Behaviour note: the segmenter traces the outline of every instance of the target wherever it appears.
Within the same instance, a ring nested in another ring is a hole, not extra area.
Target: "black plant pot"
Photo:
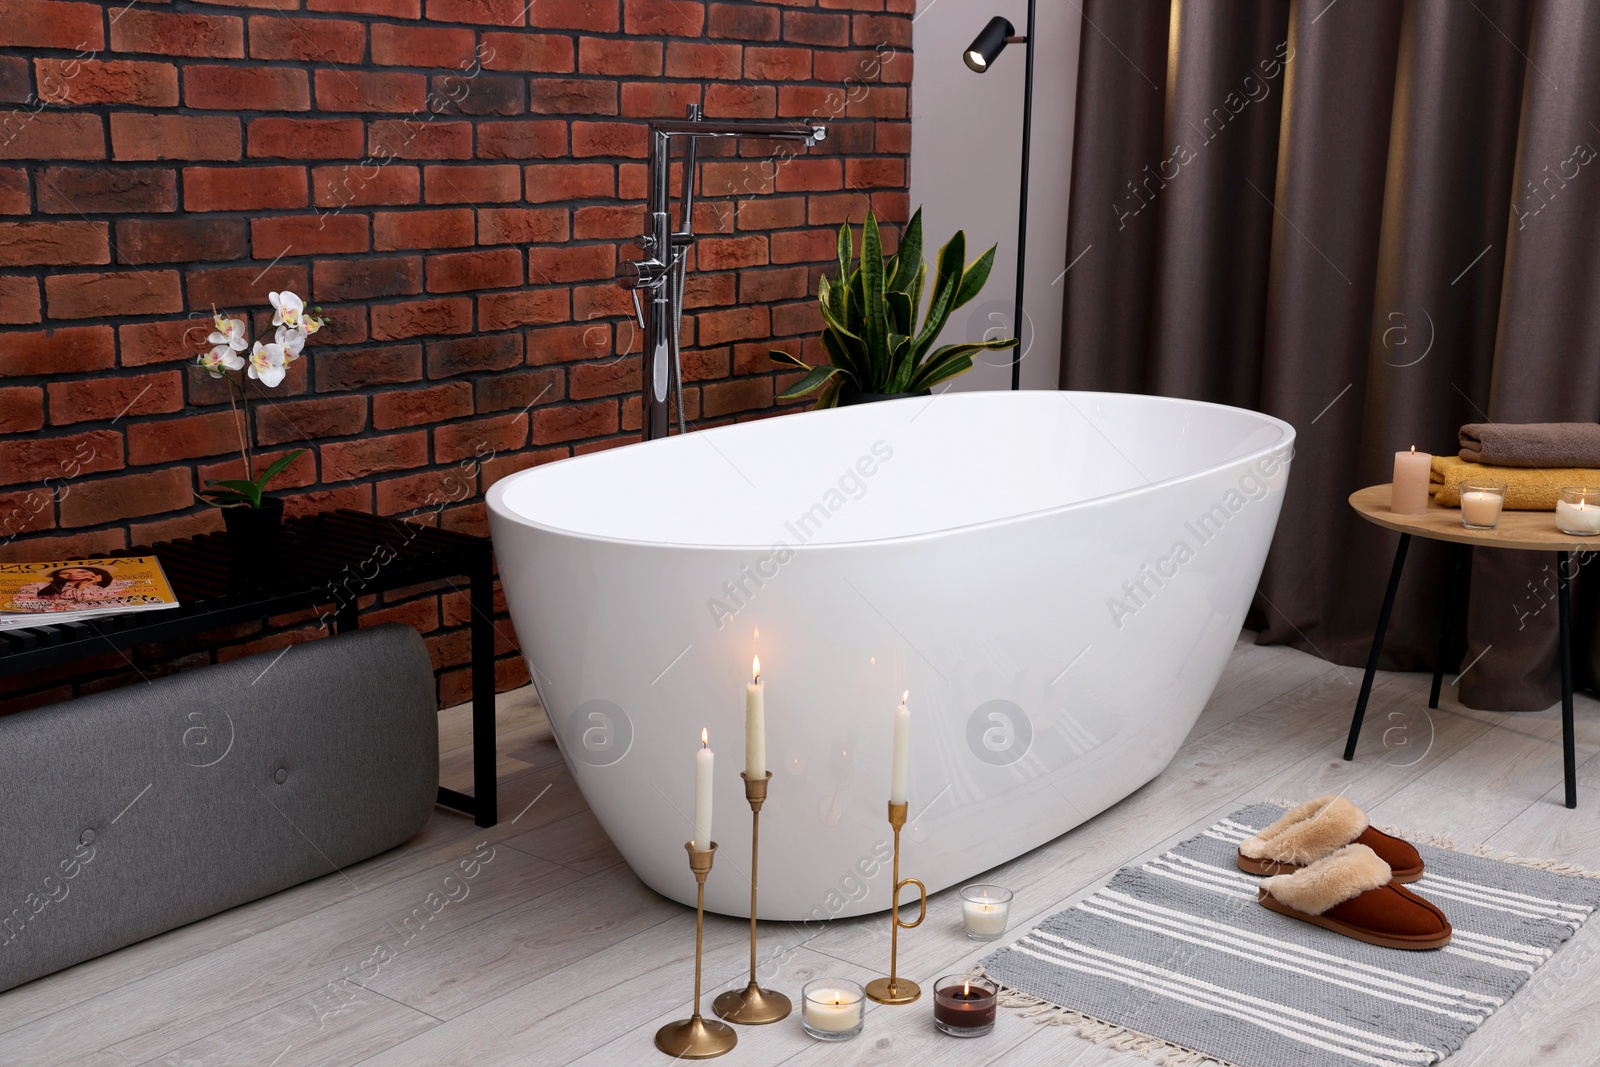
[[[931,396],[931,390],[926,389],[915,393],[899,393],[891,394],[856,392],[849,390],[841,390],[836,404],[841,407],[885,401],[915,396]]]
[[[270,578],[278,563],[280,538],[285,502],[280,498],[263,494],[260,507],[230,506],[222,509],[228,540],[231,573],[237,584],[262,584]]]

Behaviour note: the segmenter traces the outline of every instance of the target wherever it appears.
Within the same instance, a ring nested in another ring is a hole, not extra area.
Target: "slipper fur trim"
[[[1393,876],[1390,866],[1366,845],[1349,845],[1293,874],[1273,876],[1262,881],[1261,887],[1279,902],[1307,915],[1320,915],[1341,903],[1388,884]]]
[[[1343,795],[1329,794],[1295,806],[1262,832],[1242,842],[1238,850],[1245,858],[1264,859],[1304,866],[1328,856],[1356,839],[1368,828],[1369,820],[1365,813]]]

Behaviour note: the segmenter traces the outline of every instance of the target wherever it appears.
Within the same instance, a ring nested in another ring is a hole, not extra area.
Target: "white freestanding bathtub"
[[[770,794],[762,811],[759,916],[792,921],[869,913],[890,906],[888,795],[894,705],[910,690],[911,779],[901,872],[937,891],[1068,832],[1150,780],[1168,764],[1208,698],[1237,638],[1275,528],[1292,453],[1293,427],[1253,411],[1148,396],[1065,392],[951,393],[781,417],[633,445],[526,470],[496,483],[487,496],[495,548],[514,624],[563,752],[592,810],[633,870],[657,892],[691,905],[696,891],[683,845],[692,835],[694,756],[704,726],[716,755],[713,836],[720,846],[705,894],[712,911],[749,915],[750,812],[743,793],[745,684],[759,652],[765,693]]]

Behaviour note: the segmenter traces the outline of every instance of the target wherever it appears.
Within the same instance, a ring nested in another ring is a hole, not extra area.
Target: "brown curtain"
[[[1462,422],[1600,420],[1600,62],[1600,5],[1588,0],[1316,0],[1276,3],[1259,0],[1085,0],[1071,188],[1068,262],[1062,366],[1063,388],[1129,390],[1204,399],[1260,409],[1289,421],[1299,432],[1290,489],[1252,617],[1263,642],[1287,643],[1349,666],[1364,664],[1396,537],[1355,518],[1345,500],[1357,487],[1389,481],[1397,448],[1453,454]],[[1469,707],[1540,710],[1559,700],[1552,554],[1477,551],[1471,563],[1471,595],[1446,667],[1470,664],[1459,694]],[[1414,542],[1386,645],[1385,668],[1432,669],[1449,574],[1443,545]],[[1593,684],[1596,656],[1589,565],[1578,575],[1576,647],[1579,684]]]

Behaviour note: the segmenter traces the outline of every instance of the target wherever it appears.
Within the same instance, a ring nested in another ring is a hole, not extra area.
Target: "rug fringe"
[[[1237,1067],[1232,1063],[1127,1027],[1107,1022],[1061,1006],[1004,985],[987,973],[979,963],[967,973],[994,982],[999,991],[996,1003],[1016,1012],[1022,1018],[1037,1024],[1070,1026],[1083,1039],[1152,1060],[1159,1067]]]

